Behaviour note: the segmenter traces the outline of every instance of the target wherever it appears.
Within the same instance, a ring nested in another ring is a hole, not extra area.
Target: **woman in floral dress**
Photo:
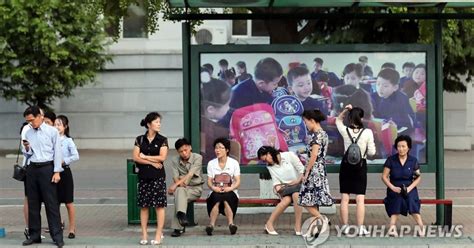
[[[310,140],[307,146],[308,159],[301,189],[299,195],[299,200],[298,204],[306,208],[310,214],[317,218],[321,218],[325,221],[328,221],[327,218],[322,216],[318,210],[319,206],[331,206],[334,202],[329,190],[329,186],[325,164],[325,159],[328,146],[328,135],[319,124],[327,118],[321,111],[317,110],[307,110],[303,112],[302,117],[310,133]]]

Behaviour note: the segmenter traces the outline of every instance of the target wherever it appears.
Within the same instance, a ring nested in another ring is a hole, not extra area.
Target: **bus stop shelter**
[[[466,13],[445,13],[444,8],[474,8],[474,2],[470,1],[393,1],[387,0],[383,1],[361,0],[357,1],[351,0],[228,0],[168,0],[171,9],[179,10],[170,14],[170,20],[183,21],[182,26],[183,71],[184,131],[185,137],[190,137],[193,144],[198,144],[199,131],[194,124],[191,113],[199,112],[199,102],[192,101],[191,72],[191,37],[192,33],[190,21],[207,20],[270,20],[293,19],[307,20],[316,19],[393,19],[434,20],[434,41],[435,59],[430,63],[435,63],[435,109],[443,109],[443,72],[442,67],[443,61],[442,36],[443,28],[442,21],[450,19],[474,19],[473,11]],[[442,111],[436,111],[435,118],[436,130],[434,134],[436,138],[435,151],[432,156],[430,171],[435,173],[436,185],[436,199],[445,199],[444,164],[444,145],[443,140],[444,132]],[[407,11],[398,13],[365,13],[361,10],[366,7],[376,8],[397,7],[402,7]],[[343,14],[335,13],[320,13],[316,15],[308,8],[346,8],[350,10]],[[232,11],[222,13],[198,13],[190,8],[226,8]],[[265,13],[232,13],[233,8],[266,8]],[[442,205],[437,205],[436,224],[442,225],[444,218],[444,210]],[[283,13],[276,11],[272,11],[281,8],[298,10],[297,16],[290,11]],[[411,8],[422,8],[431,11],[416,12],[407,10]]]

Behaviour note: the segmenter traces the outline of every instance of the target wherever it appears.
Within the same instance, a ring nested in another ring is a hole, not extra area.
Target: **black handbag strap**
[[[18,149],[17,153],[16,164],[18,164],[20,152],[21,150],[21,144],[22,140],[20,136],[20,140]]]

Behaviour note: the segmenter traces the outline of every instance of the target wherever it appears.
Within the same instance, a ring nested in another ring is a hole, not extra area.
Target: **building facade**
[[[55,100],[53,107],[57,114],[65,114],[70,118],[71,134],[80,149],[131,149],[135,137],[145,131],[139,124],[141,119],[150,111],[158,111],[163,115],[162,126],[162,134],[168,137],[171,145],[178,138],[183,136],[183,97],[181,37],[181,23],[161,22],[158,33],[146,35],[140,27],[140,10],[128,20],[124,20],[122,38],[110,47],[110,52],[114,55],[113,63],[108,64],[105,70],[100,72],[95,83],[82,88],[75,89],[72,97]],[[470,83],[466,93],[445,93],[444,104],[445,134],[445,148],[467,150],[474,144],[474,83]],[[261,23],[249,21],[207,21],[197,29],[199,36],[192,39],[193,44],[209,43],[216,44],[269,44],[269,39]],[[10,101],[0,98],[0,149],[16,150],[19,139],[19,129],[23,120],[22,113],[26,106],[14,101]]]

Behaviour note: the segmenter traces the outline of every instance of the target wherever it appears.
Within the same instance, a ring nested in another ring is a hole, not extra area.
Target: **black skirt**
[[[351,165],[347,163],[342,162],[341,164],[339,176],[340,193],[354,194],[361,195],[365,195],[367,186],[367,163],[364,158],[360,165]]]
[[[232,192],[219,193],[213,192],[210,194],[206,201],[208,214],[210,217],[210,214],[215,204],[220,203],[219,206],[219,213],[225,216],[225,207],[224,202],[227,202],[231,208],[231,209],[233,213],[233,217],[235,217],[237,210],[239,199],[233,190]]]
[[[153,207],[154,208],[160,208],[167,207],[166,184],[165,177],[158,177],[156,178],[139,178],[138,185],[138,197],[137,199],[138,207],[143,208]]]
[[[24,193],[25,197],[27,197],[26,184],[26,180],[27,180],[25,175],[25,180],[23,181],[24,183]]]
[[[74,185],[72,173],[70,168],[68,167],[64,167],[64,171],[60,173],[60,180],[57,187],[58,195],[58,202],[61,203],[73,203],[74,199]]]

